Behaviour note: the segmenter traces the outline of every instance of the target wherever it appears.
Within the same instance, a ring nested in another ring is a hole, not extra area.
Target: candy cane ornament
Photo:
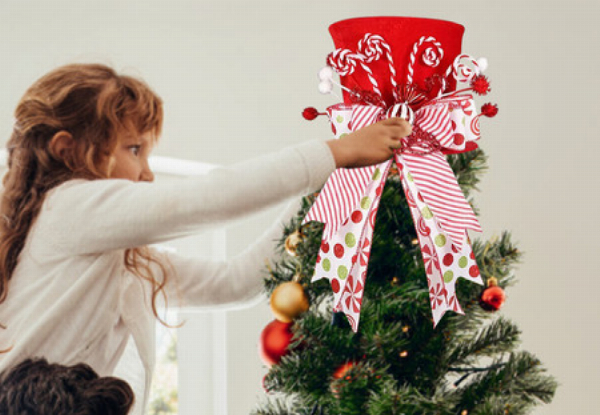
[[[393,87],[392,91],[395,100],[398,100],[397,92],[396,71],[393,60],[390,46],[387,43],[381,36],[367,33],[363,39],[358,44],[358,52],[366,58],[363,60],[367,63],[371,63],[373,61],[379,60],[384,49],[390,72],[390,82]]]
[[[422,36],[413,46],[409,62],[407,78],[408,83],[413,83],[414,65],[418,50],[425,42],[432,42],[436,49],[430,47],[426,49],[422,57],[424,64],[431,67],[437,67],[440,63],[443,57],[444,53],[440,43],[433,36]]]
[[[382,94],[379,88],[379,86],[375,78],[374,78],[372,70],[365,64],[363,60],[358,61],[365,72],[366,72],[369,79],[372,85],[373,89],[374,92],[380,97],[382,97]]]
[[[327,64],[335,69],[340,76],[347,76],[355,72],[357,62],[365,70],[372,84],[374,92],[378,94],[381,98],[382,95],[377,83],[373,76],[372,71],[364,62],[364,56],[360,53],[355,53],[348,49],[336,49],[327,57]]]

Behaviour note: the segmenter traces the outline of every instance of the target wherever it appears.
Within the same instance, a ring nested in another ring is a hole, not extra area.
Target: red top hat
[[[396,101],[393,90],[406,84],[412,84],[420,89],[428,98],[432,98],[439,89],[433,91],[431,85],[436,76],[440,79],[446,75],[447,70],[461,52],[462,37],[465,29],[462,25],[448,21],[427,18],[405,17],[362,17],[340,21],[331,25],[329,30],[337,50],[329,57],[328,61],[340,75],[342,85],[352,90],[373,91],[374,87],[379,89],[384,100],[388,105]],[[454,90],[457,82],[452,76],[447,76],[444,91]],[[344,100],[347,104],[351,102],[351,95],[344,90]],[[356,56],[363,56],[362,62],[356,60]],[[374,35],[369,39],[365,39],[368,34]],[[332,65],[333,58],[337,65]],[[345,66],[349,71],[344,71]]]

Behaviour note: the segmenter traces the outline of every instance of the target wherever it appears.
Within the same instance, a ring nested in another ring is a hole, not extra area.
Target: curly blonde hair
[[[157,141],[162,130],[163,116],[162,100],[141,80],[129,76],[117,74],[111,67],[99,64],[70,64],[53,70],[36,81],[25,93],[15,109],[15,127],[7,144],[8,156],[8,171],[3,179],[4,188],[0,202],[0,303],[5,302],[8,292],[8,283],[14,271],[29,230],[38,214],[47,192],[61,183],[74,178],[97,179],[108,178],[114,166],[113,154],[123,133],[151,134],[153,141]],[[124,263],[127,269],[152,285],[152,310],[157,319],[166,324],[157,314],[156,297],[161,293],[166,300],[164,288],[167,281],[166,265],[153,256],[148,247],[138,247],[125,250]],[[60,131],[67,131],[73,138],[75,143],[71,151],[61,155],[55,154],[50,145],[52,137]],[[149,263],[158,264],[163,276],[154,277]]]

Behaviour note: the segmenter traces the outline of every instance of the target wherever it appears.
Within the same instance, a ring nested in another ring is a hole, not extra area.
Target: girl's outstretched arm
[[[71,180],[48,192],[39,217],[30,232],[40,232],[45,238],[31,238],[32,254],[64,256],[94,254],[113,250],[132,248],[186,236],[216,227],[269,207],[291,197],[305,195],[321,188],[336,167],[358,167],[382,162],[392,156],[394,148],[400,147],[400,138],[410,133],[410,126],[403,119],[393,118],[366,127],[339,140],[321,141],[315,140],[228,167],[218,168],[205,175],[181,180],[174,183],[137,183],[120,179],[98,180]],[[52,244],[35,242],[52,240]]]
[[[72,180],[61,185],[49,192],[36,222],[31,230],[31,250],[34,255],[47,256],[66,256],[92,254],[162,242],[222,226],[227,223],[274,205],[293,196],[301,196],[314,191],[323,185],[335,167],[332,155],[324,141],[314,140],[267,155],[227,167],[217,168],[204,175],[166,183],[133,182],[121,179],[93,180]]]

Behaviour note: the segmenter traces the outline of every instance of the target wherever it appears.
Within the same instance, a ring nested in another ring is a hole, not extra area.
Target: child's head
[[[57,364],[50,364],[44,359],[28,359],[15,367],[0,374],[0,413],[7,415],[35,414],[40,415],[124,415],[129,412],[134,401],[134,395],[130,386],[123,380],[113,377],[99,377],[93,369],[85,364],[79,364],[72,366],[65,366]]]
[[[72,178],[100,179],[112,177],[151,181],[153,177],[147,165],[148,150],[161,133],[163,114],[162,101],[144,82],[129,76],[118,75],[112,68],[98,64],[71,64],[53,70],[36,81],[25,93],[17,105],[13,132],[7,144],[8,154],[8,171],[3,179],[4,187],[0,204],[0,304],[6,299],[8,285],[31,225],[39,213],[45,194],[51,189]],[[139,155],[137,145],[145,143]]]
[[[132,77],[118,74],[111,68],[98,64],[71,64],[53,70],[36,81],[24,94],[15,111],[15,127],[7,145],[9,153],[9,167],[16,161],[36,165],[34,176],[53,177],[48,180],[61,182],[70,177],[103,178],[110,177],[115,168],[114,155],[119,145],[126,137],[135,138],[143,135],[154,142],[161,133],[163,113],[161,99],[143,82]]]

